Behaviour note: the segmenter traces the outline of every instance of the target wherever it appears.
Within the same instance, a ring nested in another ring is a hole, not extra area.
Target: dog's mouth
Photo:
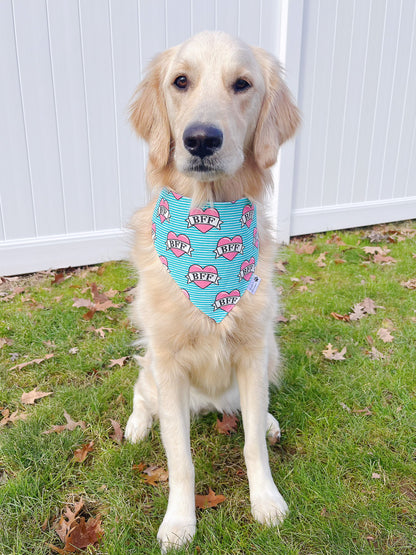
[[[208,157],[201,159],[197,157],[192,157],[188,162],[185,167],[183,171],[187,174],[197,178],[202,181],[207,181],[224,174],[224,170],[217,160],[213,160]]]

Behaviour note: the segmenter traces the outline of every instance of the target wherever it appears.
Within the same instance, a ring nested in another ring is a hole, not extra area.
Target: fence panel
[[[293,235],[406,219],[416,217],[416,154],[415,133],[416,111],[416,46],[415,42],[416,4],[413,0],[317,0],[303,2],[303,19],[301,35],[288,31],[288,50],[301,44],[298,98],[304,121],[296,142],[290,223],[281,232],[281,239],[286,240]]]

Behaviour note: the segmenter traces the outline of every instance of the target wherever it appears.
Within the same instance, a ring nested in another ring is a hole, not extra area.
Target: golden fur
[[[158,534],[162,550],[180,546],[191,539],[195,530],[193,471],[189,443],[189,413],[210,410],[233,412],[241,408],[246,437],[245,452],[253,514],[259,521],[277,525],[288,509],[271,479],[265,444],[266,425],[274,435],[279,432],[277,420],[267,414],[268,381],[275,381],[278,358],[273,329],[276,310],[276,298],[272,279],[275,248],[263,205],[266,189],[271,186],[270,168],[276,161],[279,146],[293,135],[299,122],[299,114],[282,79],[278,61],[261,49],[251,47],[223,33],[205,32],[155,57],[131,104],[131,120],[136,132],[149,143],[148,183],[155,195],[149,205],[135,214],[132,224],[136,233],[132,259],[139,272],[139,282],[132,310],[133,319],[142,331],[147,353],[140,361],[142,368],[135,390],[133,411],[126,428],[126,437],[135,442],[146,436],[153,418],[159,417],[170,473],[170,494],[167,513]],[[219,325],[189,302],[160,263],[151,238],[151,220],[158,192],[165,186],[192,199],[196,206],[212,201],[233,201],[246,196],[257,205],[260,249],[256,274],[262,278],[256,294],[246,293]],[[194,122],[208,123],[221,129],[224,137],[222,146],[210,159],[210,169],[204,172],[195,171],[190,164],[190,155],[182,141],[184,130]],[[235,92],[233,83],[242,78],[251,85],[243,92]],[[178,75],[186,76],[188,85],[184,91],[173,85]]]

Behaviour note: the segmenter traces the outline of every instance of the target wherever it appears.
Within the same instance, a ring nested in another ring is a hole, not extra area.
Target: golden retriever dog
[[[224,33],[206,31],[156,56],[131,103],[131,121],[136,131],[149,144],[148,182],[154,195],[149,205],[136,213],[133,219],[135,239],[132,257],[140,276],[132,311],[133,320],[141,330],[147,354],[139,358],[141,369],[134,390],[133,410],[126,427],[125,437],[134,443],[146,438],[154,418],[159,418],[162,440],[167,455],[170,489],[167,511],[157,534],[162,552],[179,547],[192,539],[196,529],[194,475],[190,444],[190,415],[213,410],[228,413],[241,411],[245,437],[244,454],[250,490],[251,512],[259,523],[277,526],[289,510],[273,480],[268,461],[266,434],[279,435],[279,423],[267,412],[269,383],[277,380],[278,352],[274,335],[276,296],[272,281],[275,247],[265,211],[265,194],[271,185],[270,167],[276,162],[279,146],[293,135],[299,123],[299,113],[283,80],[277,60],[260,48],[248,46]],[[205,249],[217,261],[197,263],[196,254]],[[234,282],[220,266],[220,262],[234,267]],[[157,249],[158,231],[168,233]],[[228,236],[217,239],[215,235],[223,226]],[[175,216],[190,234],[174,224]],[[187,271],[182,270],[177,264],[187,264]],[[186,276],[188,286],[180,285]],[[198,306],[199,299],[208,309]],[[235,219],[230,229],[225,226]]]

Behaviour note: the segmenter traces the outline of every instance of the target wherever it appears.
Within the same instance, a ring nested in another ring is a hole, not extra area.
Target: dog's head
[[[278,61],[262,49],[250,47],[224,33],[218,32],[202,32],[184,43],[157,56],[150,65],[147,75],[139,87],[131,105],[131,120],[138,134],[149,142],[149,158],[153,171],[169,167],[171,173],[176,171],[199,183],[223,181],[236,175],[249,158],[261,171],[276,163],[279,146],[293,135],[299,123],[299,113],[282,78]]]

